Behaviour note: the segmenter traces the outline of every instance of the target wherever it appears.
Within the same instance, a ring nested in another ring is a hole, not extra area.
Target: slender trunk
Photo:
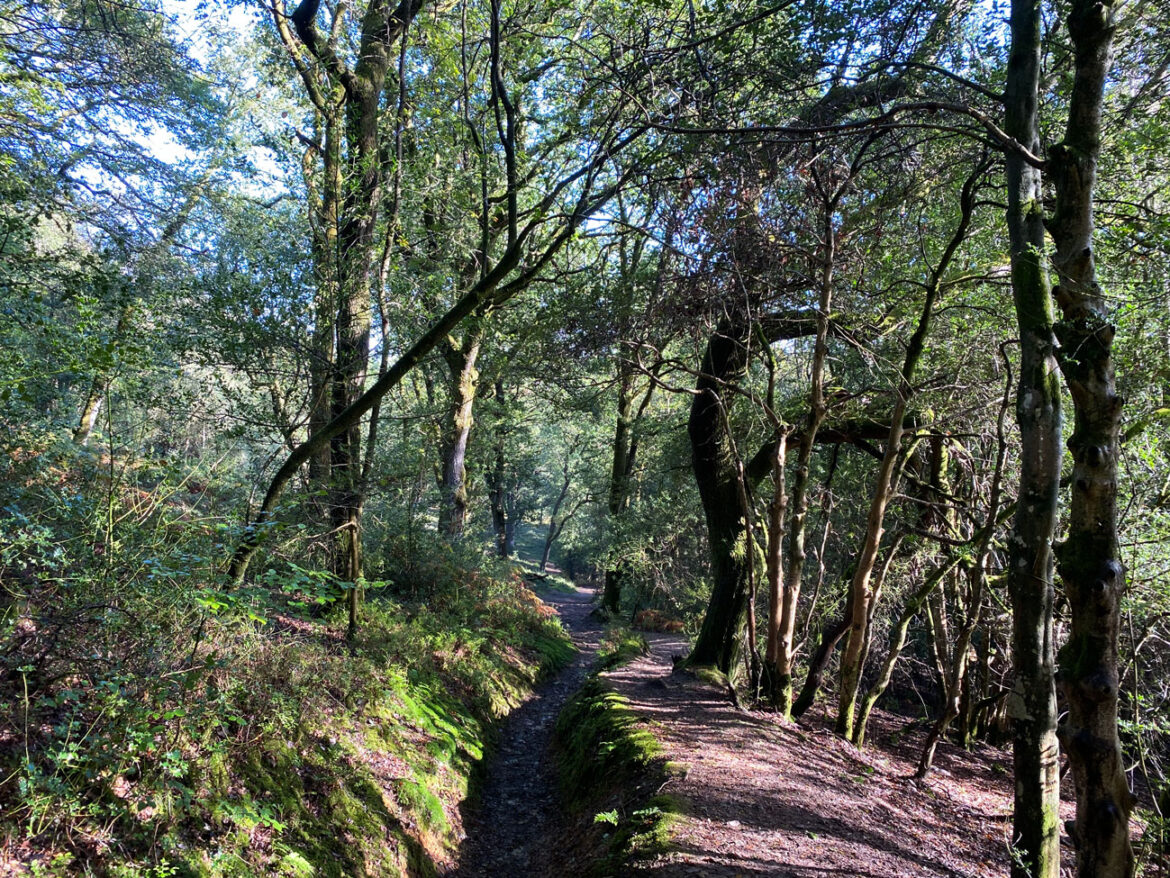
[[[927,599],[937,588],[939,584],[961,561],[961,556],[956,553],[938,565],[909,598],[895,623],[891,626],[888,651],[877,679],[864,696],[856,723],[854,741],[857,747],[863,747],[869,717],[874,706],[888,686],[897,662],[905,645],[911,621],[918,613]]]
[[[931,768],[937,745],[951,723],[963,712],[964,703],[971,704],[968,664],[972,640],[981,618],[987,579],[987,569],[992,550],[995,527],[1000,514],[1003,470],[1006,458],[1007,444],[1005,433],[1006,414],[1010,405],[1011,371],[1005,357],[1007,377],[997,420],[996,437],[996,457],[990,487],[987,518],[981,533],[972,538],[977,546],[973,562],[968,572],[969,589],[968,614],[952,652],[952,667],[950,676],[947,680],[942,710],[925,743],[915,776],[920,779],[925,777]],[[963,729],[963,738],[967,739],[967,728]]]
[[[336,322],[338,303],[338,224],[342,184],[341,160],[336,110],[332,108],[320,118],[324,130],[320,194],[312,220],[312,251],[316,277],[314,304],[314,326],[312,335],[309,368],[308,435],[310,439],[319,434],[331,420],[331,400],[336,357]],[[332,472],[331,443],[322,443],[308,463],[309,480],[314,489],[328,490]],[[305,154],[304,178],[311,197],[317,188],[314,182],[316,168],[311,160],[315,152],[311,147]]]
[[[931,276],[916,329],[910,339],[896,390],[896,398],[882,460],[880,464],[867,518],[867,529],[853,581],[851,625],[841,664],[839,701],[836,731],[848,739],[853,739],[856,701],[868,635],[868,625],[876,592],[871,579],[884,529],[885,512],[896,487],[896,468],[900,453],[908,404],[915,391],[913,382],[931,325],[934,309],[944,275],[968,232],[975,207],[975,189],[984,172],[979,166],[964,183],[960,197],[960,218],[955,230]]]
[[[1074,50],[1075,72],[1065,139],[1052,150],[1051,167],[1057,201],[1049,228],[1056,246],[1053,261],[1059,282],[1053,293],[1062,311],[1059,364],[1068,385],[1074,408],[1074,430],[1067,444],[1074,460],[1068,536],[1056,553],[1070,608],[1070,638],[1059,653],[1059,682],[1068,704],[1068,714],[1058,733],[1069,758],[1077,795],[1077,818],[1070,828],[1077,853],[1077,874],[1083,878],[1119,878],[1133,874],[1135,866],[1129,835],[1129,818],[1133,803],[1124,775],[1117,723],[1119,687],[1119,606],[1126,579],[1119,548],[1117,500],[1120,456],[1119,432],[1123,401],[1116,388],[1113,354],[1114,327],[1096,277],[1093,246],[1093,193],[1100,150],[1104,85],[1111,65],[1115,10],[1108,4],[1075,0],[1067,23]]]
[[[782,604],[783,596],[781,581],[783,573],[782,550],[787,499],[785,468],[787,437],[782,434],[776,446],[772,462],[773,496],[768,508],[767,541],[765,561],[769,600],[765,662],[767,667],[774,669],[777,659],[783,612]],[[776,684],[773,680],[774,692]]]
[[[940,694],[946,692],[948,675],[947,670],[951,663],[951,649],[952,645],[949,619],[947,613],[945,587],[933,591],[927,603],[927,615],[931,644],[931,654],[933,669]]]
[[[628,481],[631,467],[630,455],[633,420],[633,372],[624,360],[618,364],[618,394],[608,499],[608,509],[611,528],[616,528],[629,503]],[[613,615],[619,612],[624,575],[624,566],[621,558],[611,558],[605,572],[602,599],[602,606]]]
[[[550,521],[543,547],[538,569],[542,573],[546,571],[549,561],[552,546],[559,535],[562,528],[554,521]]]
[[[833,651],[849,629],[850,621],[848,605],[842,616],[830,627],[822,631],[817,650],[810,656],[808,673],[800,693],[793,705],[791,712],[792,718],[799,718],[812,706],[819,691]]]
[[[818,431],[826,415],[824,392],[825,367],[828,351],[828,333],[834,279],[835,235],[831,205],[827,205],[820,282],[820,295],[816,317],[816,336],[811,367],[808,417],[798,447],[792,494],[792,509],[786,560],[784,567],[772,678],[772,698],[781,714],[790,718],[792,706],[792,679],[795,660],[794,636],[806,551],[805,545],[811,461]],[[784,479],[781,465],[780,482]]]
[[[561,488],[554,503],[550,514],[548,528],[542,551],[539,569],[543,573],[548,565],[551,548],[553,544],[563,530],[566,522],[576,511],[580,503],[558,522],[557,518],[571,488],[570,463],[570,458],[567,454],[563,464],[562,476],[563,476]]]
[[[953,720],[960,715],[960,698],[963,682],[967,677],[967,665],[972,635],[979,620],[982,608],[982,581],[972,585],[973,594],[968,609],[970,617],[961,630],[952,651],[952,662],[949,675],[946,679],[942,706],[939,715],[926,740],[915,775],[919,779],[924,778],[932,765],[937,745]]]
[[[99,375],[95,376],[83,404],[77,427],[73,430],[73,441],[80,446],[86,446],[96,425],[101,410],[102,404],[109,389],[109,375],[103,372]]]
[[[1013,686],[1005,709],[1012,721],[1015,781],[1012,878],[1057,878],[1059,871],[1059,749],[1055,733],[1057,709],[1054,682],[1052,542],[1056,524],[1061,462],[1061,403],[1056,361],[1052,301],[1044,262],[1045,236],[1040,172],[1013,150],[1006,157],[1012,286],[1021,347],[1017,415],[1020,432],[1020,465],[1019,504],[1009,545],[1008,587],[1012,606]],[[1005,132],[1034,154],[1040,151],[1038,108],[1042,0],[1012,0],[1010,21],[1011,41],[1005,90]]]
[[[894,473],[901,447],[904,420],[909,394],[899,388],[898,397],[891,419],[891,425],[868,512],[866,533],[851,586],[850,625],[841,662],[839,699],[836,732],[849,740],[854,738],[855,707],[862,668],[863,649],[866,640],[874,589],[872,578],[884,529],[885,510],[894,492]]]

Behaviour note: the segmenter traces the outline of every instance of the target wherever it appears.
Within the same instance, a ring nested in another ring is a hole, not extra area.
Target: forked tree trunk
[[[898,389],[889,432],[879,468],[867,518],[866,533],[851,586],[849,611],[850,625],[841,662],[839,697],[836,732],[849,740],[854,738],[855,708],[871,609],[876,590],[872,581],[884,528],[885,511],[895,490],[895,471],[900,453],[906,410],[912,390],[909,380],[921,349],[927,323],[920,322],[917,349],[912,342],[907,358],[908,369],[903,370],[904,377]],[[933,303],[932,299],[925,309],[927,314]]]
[[[858,559],[851,589],[851,623],[841,663],[839,699],[836,732],[848,739],[853,740],[857,694],[869,635],[868,629],[877,590],[871,580],[884,530],[885,513],[896,487],[896,467],[901,453],[906,413],[915,389],[913,383],[931,325],[934,309],[946,271],[968,233],[975,206],[975,189],[984,171],[980,166],[964,183],[960,197],[960,218],[955,230],[931,275],[917,325],[910,339],[896,389],[895,403],[867,517],[866,533]]]
[[[851,623],[852,592],[846,596],[846,603],[841,618],[830,627],[823,631],[817,650],[810,659],[808,673],[799,695],[793,706],[791,714],[793,718],[799,718],[812,706],[823,682],[823,676],[831,658],[833,650],[850,629]],[[879,567],[874,578],[875,588],[880,589],[901,544],[900,539],[890,547],[883,562]],[[850,575],[850,590],[854,579]]]
[[[770,581],[774,578],[778,587],[772,587],[776,599],[769,612],[776,616],[775,630],[769,628],[768,652],[772,663],[770,674],[771,698],[778,711],[785,717],[791,717],[793,690],[792,682],[795,659],[794,639],[806,551],[807,509],[812,456],[817,434],[827,412],[824,393],[825,367],[828,351],[828,334],[833,292],[835,260],[835,231],[832,218],[837,198],[833,197],[825,206],[825,222],[818,308],[816,314],[816,335],[810,373],[809,410],[798,445],[791,504],[791,519],[787,529],[788,545],[786,557],[781,565],[778,544],[774,554],[776,570],[769,570]],[[778,501],[784,497],[784,453],[778,450],[773,467]],[[777,522],[777,545],[784,534],[784,524]],[[778,446],[786,445],[786,434],[781,437]]]

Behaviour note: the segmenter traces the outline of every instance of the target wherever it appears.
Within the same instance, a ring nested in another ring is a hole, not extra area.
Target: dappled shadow
[[[1009,780],[991,769],[1006,754],[996,751],[957,752],[949,745],[938,754],[939,771],[923,784],[909,780],[925,730],[884,740],[902,721],[875,711],[873,745],[862,752],[832,734],[821,719],[791,724],[770,713],[738,710],[724,691],[683,673],[672,673],[671,656],[686,651],[683,641],[655,636],[651,655],[606,675],[666,746],[668,758],[687,765],[686,775],[669,783],[665,790],[684,800],[687,815],[677,828],[674,848],[630,874],[662,876],[902,876],[1003,875],[1008,866],[1005,838],[1010,797]]]

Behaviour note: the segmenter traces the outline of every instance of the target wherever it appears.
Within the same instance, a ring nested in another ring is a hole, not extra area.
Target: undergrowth
[[[225,590],[217,569],[231,530],[198,511],[201,500],[164,471],[126,473],[94,454],[68,456],[17,449],[0,479],[0,638],[0,872],[17,875],[171,876],[428,876],[449,859],[460,832],[458,807],[498,720],[528,693],[541,674],[567,662],[573,649],[553,614],[506,568],[436,548],[410,581],[367,583],[371,596],[357,637],[347,643],[337,599],[348,587],[270,552],[268,570],[246,589]]]

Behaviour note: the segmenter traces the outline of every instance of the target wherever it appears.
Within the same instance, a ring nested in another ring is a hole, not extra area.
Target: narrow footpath
[[[646,634],[651,652],[603,675],[663,746],[663,757],[680,767],[660,790],[677,798],[683,814],[673,828],[670,850],[621,873],[656,878],[824,878],[846,876],[861,878],[1001,878],[1010,868],[1011,761],[1006,751],[980,745],[970,753],[944,742],[939,748],[935,769],[924,783],[911,779],[926,726],[877,710],[871,718],[870,745],[861,752],[835,735],[825,706],[816,707],[799,723],[785,721],[771,713],[736,709],[725,690],[673,669],[674,659],[686,653],[687,641],[678,634]],[[587,677],[602,630],[590,613],[594,592],[543,595],[557,610],[581,652],[574,662],[507,719],[478,804],[465,818],[466,839],[460,851],[453,878],[571,878],[582,873],[585,864],[571,861],[574,830],[561,824],[555,767],[548,748],[558,713]],[[1071,817],[1070,801],[1062,809]]]
[[[592,614],[594,590],[578,589],[574,592],[540,592],[541,599],[557,610],[579,653],[571,664],[541,686],[535,695],[508,716],[501,730],[499,743],[488,765],[479,800],[464,817],[465,838],[458,855],[458,866],[449,874],[457,878],[517,878],[521,876],[554,876],[563,874],[564,865],[557,860],[560,849],[557,840],[561,808],[557,788],[557,771],[549,749],[558,713],[582,685],[593,663],[603,628]]]

